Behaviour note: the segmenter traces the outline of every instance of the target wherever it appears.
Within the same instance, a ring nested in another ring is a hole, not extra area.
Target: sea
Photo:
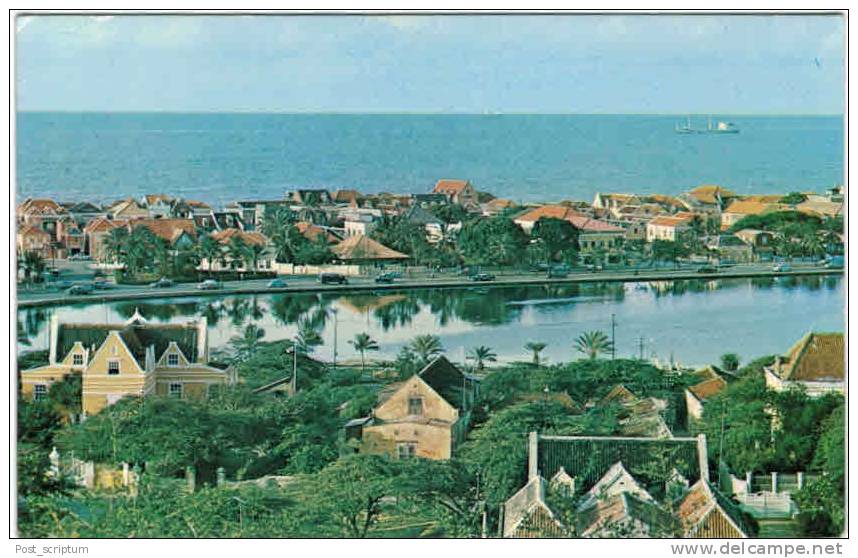
[[[25,113],[16,114],[15,198],[48,197],[61,201],[87,200],[102,203],[147,193],[166,193],[219,205],[238,199],[276,199],[292,188],[357,189],[366,193],[428,192],[439,178],[468,179],[479,190],[520,202],[592,199],[596,191],[676,194],[702,184],[718,184],[741,194],[823,190],[844,181],[844,124],[841,116],[748,116],[712,115],[713,122],[730,121],[741,130],[738,134],[706,135],[677,134],[674,127],[686,123],[686,116],[619,115],[289,114],[235,113]],[[694,127],[707,127],[708,117],[691,117]]]

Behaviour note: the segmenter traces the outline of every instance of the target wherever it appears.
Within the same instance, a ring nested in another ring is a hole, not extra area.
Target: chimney
[[[531,431],[528,436],[528,480],[531,480],[538,475],[538,462],[537,458],[538,448],[538,433],[535,431]]]
[[[56,355],[58,337],[59,317],[57,313],[51,315],[50,323],[49,344],[49,364],[56,364],[57,354]]]
[[[208,361],[207,324],[207,317],[200,317],[197,322],[197,357],[196,361],[200,363],[207,363]]]

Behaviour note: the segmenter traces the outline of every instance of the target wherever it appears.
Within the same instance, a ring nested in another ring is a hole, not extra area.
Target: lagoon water
[[[717,183],[740,193],[818,191],[843,182],[843,122],[841,117],[713,116],[713,120],[731,120],[742,130],[736,135],[679,135],[673,129],[685,116],[578,115],[392,115],[180,114],[18,113],[17,118],[17,197],[46,196],[64,201],[84,199],[103,202],[131,195],[164,192],[219,204],[242,198],[280,198],[285,190],[299,187],[356,188],[366,192],[427,192],[438,178],[468,178],[479,189],[519,201],[574,199],[591,200],[595,190],[676,194],[703,183]],[[693,126],[706,127],[705,117],[692,118]]]
[[[336,310],[338,359],[353,359],[357,356],[346,341],[365,331],[379,342],[380,351],[371,357],[391,358],[417,334],[436,333],[452,359],[462,361],[466,350],[479,345],[489,345],[503,362],[530,358],[522,346],[530,340],[548,343],[544,355],[553,363],[579,357],[573,350],[574,339],[585,331],[599,329],[610,333],[611,314],[615,314],[618,357],[639,356],[642,342],[645,357],[691,365],[713,363],[725,352],[737,352],[744,361],[785,351],[807,331],[845,331],[845,280],[840,276],[793,277],[674,282],[490,288],[466,288],[455,290],[419,290],[377,294],[287,294],[199,297],[76,305],[51,308],[27,308],[18,310],[19,325],[31,343],[20,350],[47,349],[48,322],[53,312],[63,321],[119,323],[137,311],[154,322],[182,321],[199,315],[208,318],[211,348],[225,348],[229,340],[251,322],[265,329],[264,341],[293,337],[300,317],[318,322],[325,344],[317,349],[318,357],[331,359],[334,342],[335,321],[331,310]]]

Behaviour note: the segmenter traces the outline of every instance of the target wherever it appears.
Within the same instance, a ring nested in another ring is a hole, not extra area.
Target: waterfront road
[[[598,282],[616,282],[665,281],[689,279],[717,279],[777,276],[842,274],[844,269],[829,269],[813,264],[792,264],[792,271],[775,273],[770,264],[740,264],[711,272],[698,272],[699,266],[690,266],[685,268],[639,269],[610,269],[598,272],[574,272],[563,278],[547,278],[545,273],[514,271],[497,273],[494,280],[486,282],[474,282],[463,276],[452,274],[408,274],[391,284],[377,284],[372,277],[350,277],[347,285],[321,285],[314,276],[281,276],[287,287],[268,288],[269,280],[225,281],[219,289],[199,291],[194,283],[185,283],[163,288],[144,286],[113,285],[108,289],[95,291],[87,295],[72,295],[67,292],[47,289],[18,291],[18,307],[48,306],[92,302],[202,296],[218,296],[238,294],[379,291],[425,288],[476,288],[480,287]]]

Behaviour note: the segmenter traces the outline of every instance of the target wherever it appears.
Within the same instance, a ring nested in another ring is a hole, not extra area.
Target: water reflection
[[[528,358],[523,343],[534,340],[549,343],[544,356],[553,361],[573,359],[572,341],[582,332],[595,329],[610,331],[610,315],[617,319],[617,349],[620,356],[638,355],[643,339],[646,355],[693,364],[711,362],[724,352],[736,352],[748,358],[785,350],[807,330],[844,330],[844,282],[840,276],[787,277],[721,280],[524,286],[496,288],[476,287],[456,289],[346,294],[282,294],[217,297],[210,296],[23,309],[18,312],[19,336],[32,344],[22,350],[47,348],[47,322],[54,312],[64,321],[117,322],[126,320],[137,311],[151,321],[166,322],[195,317],[207,318],[213,350],[224,346],[251,322],[265,329],[267,341],[294,336],[299,322],[319,331],[325,343],[315,354],[328,359],[333,351],[334,328],[333,311],[337,312],[338,353],[348,357],[351,350],[344,342],[360,332],[367,332],[381,345],[380,357],[391,357],[416,334],[437,333],[451,356],[461,359],[465,350],[478,345],[488,345],[504,360]]]

